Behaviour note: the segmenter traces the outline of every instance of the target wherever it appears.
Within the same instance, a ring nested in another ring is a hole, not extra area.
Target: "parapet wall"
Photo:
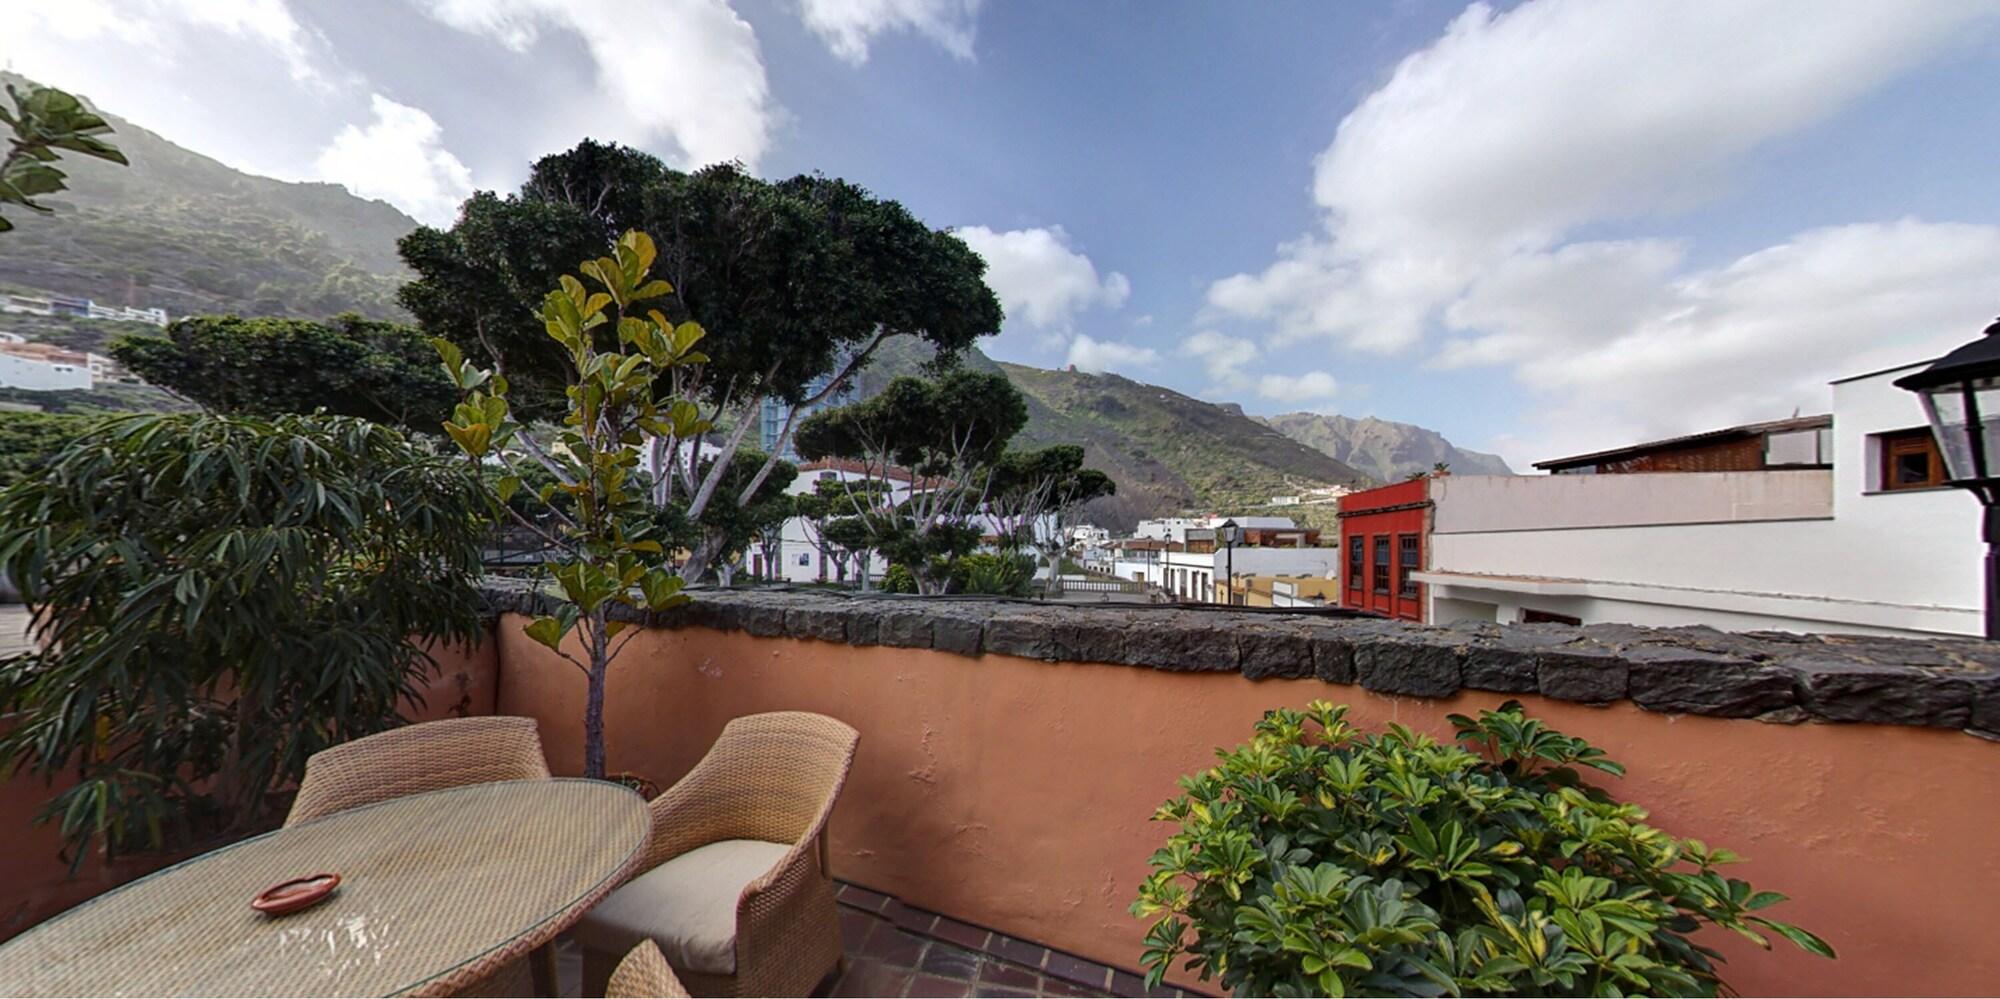
[[[1648,628],[1620,625],[1569,626],[1560,624],[1423,626],[1406,622],[1286,611],[1194,605],[1053,604],[998,599],[847,596],[812,590],[702,591],[688,607],[656,616],[616,607],[625,619],[662,628],[693,627],[869,646],[928,649],[969,657],[989,653],[1053,662],[1104,663],[1171,671],[1236,672],[1249,679],[1310,678],[1385,694],[1438,699],[1466,690],[1526,694],[1589,704],[1629,701],[1647,711],[1783,722],[1863,722],[1959,729],[2000,740],[2000,643],[1954,638],[1914,639],[1773,632],[1730,633],[1704,627]],[[554,602],[525,586],[501,583],[487,589],[488,606],[497,611],[545,614]]]
[[[668,785],[692,768],[731,718],[767,710],[812,710],[844,719],[862,734],[855,765],[831,824],[833,873],[920,907],[1123,968],[1137,966],[1144,926],[1126,910],[1169,828],[1149,819],[1182,775],[1213,765],[1215,748],[1244,742],[1265,710],[1323,699],[1350,705],[1349,721],[1373,732],[1394,721],[1442,740],[1454,735],[1447,717],[1519,699],[1531,716],[1596,745],[1629,768],[1623,778],[1596,778],[1611,794],[1649,810],[1653,825],[1742,853],[1734,875],[1792,898],[1770,914],[1813,929],[1840,951],[1830,962],[1783,945],[1768,954],[1726,931],[1701,937],[1728,956],[1724,977],[1742,995],[1984,995],[2000,977],[2000,954],[1987,939],[2000,916],[2000,857],[1990,846],[2000,816],[2000,744],[1959,731],[1993,732],[1993,655],[1982,642],[1738,636],[1711,631],[1536,626],[1461,630],[1228,609],[1053,605],[747,591],[698,593],[695,605],[647,622],[611,669],[605,702],[609,765]],[[580,771],[584,685],[580,671],[521,633],[528,618],[509,611],[498,619],[499,713],[536,717],[554,770]],[[533,612],[541,599],[516,588],[492,593],[496,610]]]

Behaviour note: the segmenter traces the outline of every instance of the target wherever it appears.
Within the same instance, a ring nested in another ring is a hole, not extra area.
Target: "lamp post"
[[[1233,577],[1233,549],[1239,538],[1240,528],[1232,519],[1226,519],[1218,528],[1218,533],[1226,546],[1227,604],[1232,605],[1236,604]]]
[[[1987,545],[1985,593],[1985,634],[1988,639],[2000,638],[2000,320],[1987,327],[1979,340],[1963,345],[1919,371],[1896,380],[1895,385],[1918,394],[1944,462],[1948,483],[1972,492],[1984,507],[1983,537]]]

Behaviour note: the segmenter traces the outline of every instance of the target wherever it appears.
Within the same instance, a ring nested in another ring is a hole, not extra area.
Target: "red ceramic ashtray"
[[[268,915],[277,916],[290,914],[317,904],[330,896],[340,883],[340,875],[331,873],[323,873],[285,882],[267,888],[250,902],[253,908]]]

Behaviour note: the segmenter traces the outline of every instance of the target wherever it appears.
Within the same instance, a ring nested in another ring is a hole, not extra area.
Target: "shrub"
[[[270,421],[202,414],[110,418],[67,444],[40,474],[0,492],[0,571],[13,577],[34,609],[33,625],[45,648],[0,661],[0,775],[24,770],[76,779],[41,814],[58,820],[73,857],[100,838],[108,852],[226,829],[241,831],[271,819],[275,792],[299,778],[308,754],[393,725],[433,663],[413,639],[474,640],[481,632],[476,590],[485,499],[465,467],[414,445],[394,430],[353,418],[284,416]]]
[[[1035,571],[1035,561],[1031,555],[972,553],[955,560],[950,568],[951,592],[968,594],[1024,597],[1030,595]]]
[[[1187,955],[1185,967],[1241,995],[1712,994],[1720,988],[1718,952],[1690,938],[1705,923],[1726,927],[1768,948],[1767,930],[1828,958],[1833,950],[1810,932],[1754,914],[1785,899],[1718,872],[1737,856],[1645,825],[1646,812],[1580,780],[1578,767],[1623,774],[1601,751],[1526,717],[1516,701],[1474,719],[1452,714],[1458,739],[1484,756],[1392,724],[1383,735],[1363,735],[1343,720],[1347,708],[1316,701],[1304,712],[1278,709],[1259,722],[1251,743],[1219,753],[1220,765],[1182,779],[1184,794],[1167,801],[1154,817],[1180,826],[1153,858],[1133,914],[1153,918],[1142,961],[1156,985],[1177,956]]]
[[[881,582],[881,588],[884,592],[917,594],[918,590],[915,578],[907,567],[899,563],[891,563],[884,573]]]

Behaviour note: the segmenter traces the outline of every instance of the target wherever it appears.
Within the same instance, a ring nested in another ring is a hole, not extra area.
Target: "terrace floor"
[[[1147,991],[1139,976],[908,906],[895,899],[852,885],[842,885],[839,896],[841,928],[846,956],[845,972],[817,994],[834,997],[868,996],[899,997],[1159,996],[1170,997],[1193,995],[1168,987]],[[580,955],[567,941],[558,947],[558,976],[564,997],[578,997],[581,980]]]

